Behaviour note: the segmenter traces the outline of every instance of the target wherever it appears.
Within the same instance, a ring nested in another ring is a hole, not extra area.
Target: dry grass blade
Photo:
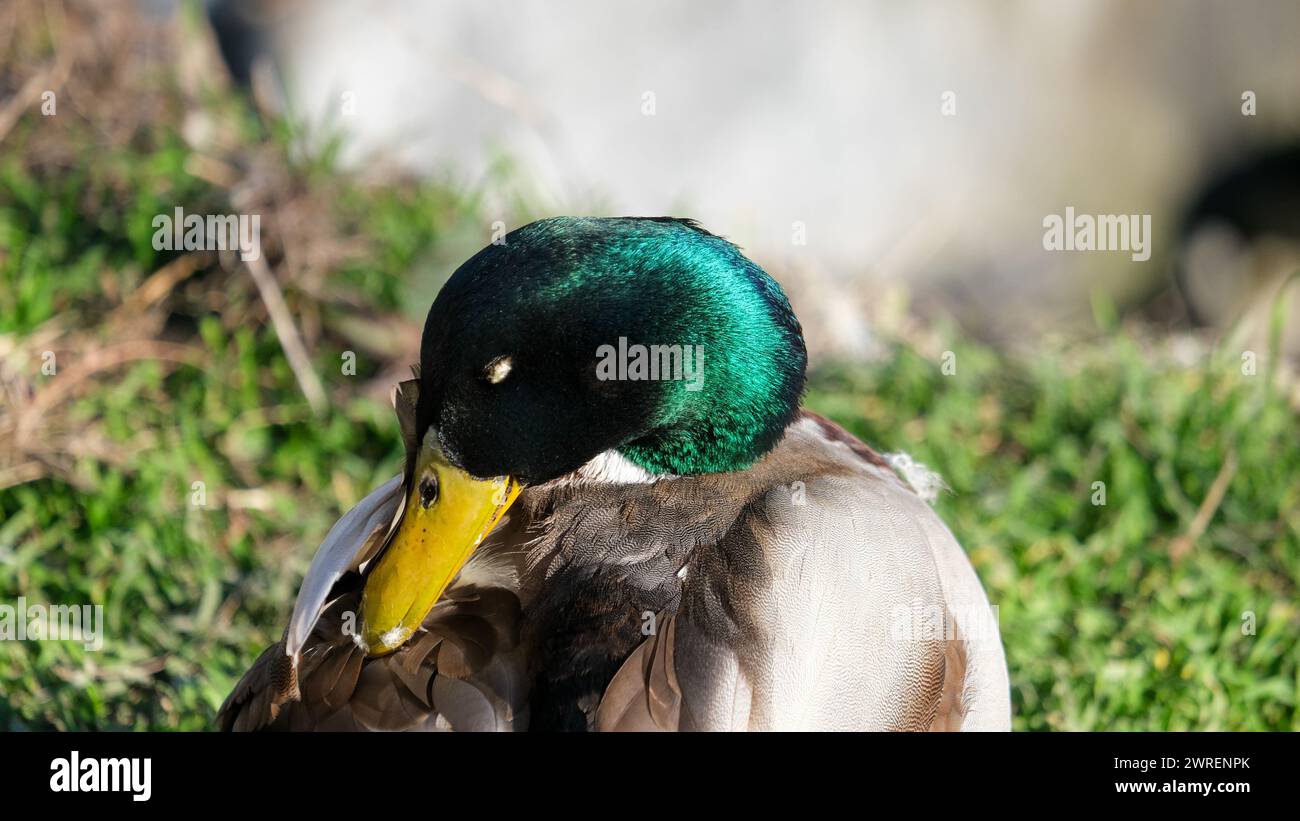
[[[1173,561],[1180,561],[1191,549],[1195,543],[1204,533],[1224,498],[1238,467],[1238,458],[1235,450],[1229,450],[1223,463],[1187,531],[1173,540],[1170,547],[1170,555]]]
[[[275,331],[297,381],[314,413],[320,415],[324,413],[327,403],[324,391],[318,376],[312,368],[310,360],[279,286],[263,257],[247,260],[247,265],[270,316]]]
[[[8,100],[0,110],[0,142],[2,142],[25,112],[36,103],[44,92],[49,91],[57,93],[67,79],[73,67],[73,58],[70,50],[60,54],[57,61],[36,74],[31,76],[18,93]]]

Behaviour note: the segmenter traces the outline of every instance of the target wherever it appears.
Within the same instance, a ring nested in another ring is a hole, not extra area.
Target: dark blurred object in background
[[[1244,337],[1253,345],[1263,345],[1274,303],[1281,298],[1292,317],[1300,317],[1300,289],[1293,284],[1300,271],[1300,144],[1254,153],[1211,179],[1192,200],[1182,227],[1181,255],[1174,271],[1192,321],[1220,329],[1239,323]],[[1300,353],[1300,332],[1293,321],[1284,333],[1283,348],[1293,357]]]

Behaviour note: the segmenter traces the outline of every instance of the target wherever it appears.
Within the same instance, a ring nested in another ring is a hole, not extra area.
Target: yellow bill
[[[420,449],[400,523],[365,582],[361,605],[360,638],[370,656],[381,656],[398,648],[415,632],[477,546],[500,521],[519,493],[521,485],[510,477],[480,480],[449,464],[430,435]]]

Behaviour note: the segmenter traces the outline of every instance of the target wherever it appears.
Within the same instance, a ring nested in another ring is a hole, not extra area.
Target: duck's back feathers
[[[972,607],[969,564],[935,514],[886,467],[885,460],[829,421],[806,413],[761,468],[769,477],[767,490],[748,504],[726,536],[711,550],[697,552],[688,568],[679,610],[637,648],[613,680],[595,718],[598,729],[891,729],[970,728],[963,716],[992,700],[993,705],[974,714],[1007,713],[1000,643],[976,653],[958,632],[957,605]],[[973,591],[984,602],[976,581]]]

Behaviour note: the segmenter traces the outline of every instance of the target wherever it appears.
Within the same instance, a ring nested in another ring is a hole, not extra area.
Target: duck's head
[[[503,516],[521,487],[617,466],[642,478],[744,470],[772,448],[797,413],[804,380],[806,353],[800,327],[778,284],[730,243],[682,219],[553,218],[523,226],[469,259],[448,279],[429,312],[422,338],[418,396],[407,468],[405,514],[383,554],[368,575],[362,609],[363,641],[372,654],[399,646],[415,630],[472,551]]]

